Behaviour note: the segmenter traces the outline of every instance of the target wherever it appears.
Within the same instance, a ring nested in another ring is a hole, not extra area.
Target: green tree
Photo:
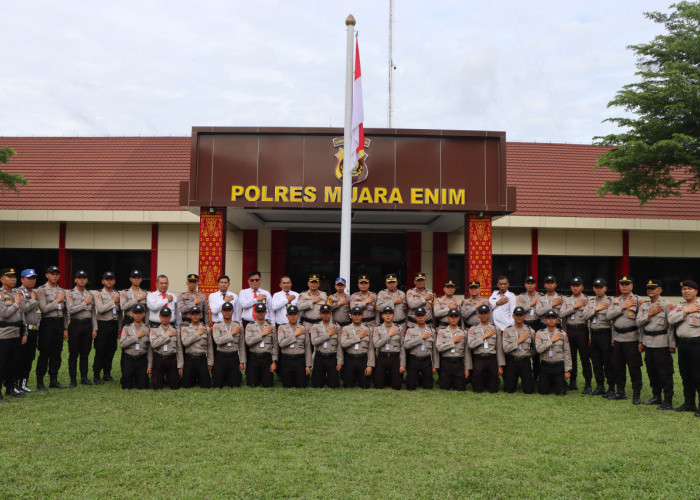
[[[20,174],[14,174],[0,170],[0,186],[7,188],[16,192],[19,192],[18,185],[27,185],[28,181]],[[0,150],[0,163],[6,164],[10,161],[11,157],[15,155],[16,151],[9,147],[2,147]]]
[[[607,107],[619,107],[629,112],[630,116],[605,119],[625,129],[621,133],[595,137],[596,144],[603,146],[616,146],[598,157],[596,168],[605,167],[619,174],[619,179],[606,181],[598,190],[598,194],[628,195],[637,197],[642,206],[653,199],[681,195],[681,187],[695,193],[700,190],[700,1],[681,1],[670,6],[670,13],[648,12],[643,15],[664,26],[667,33],[657,36],[649,43],[627,46],[637,54],[637,75],[641,81],[623,86]]]

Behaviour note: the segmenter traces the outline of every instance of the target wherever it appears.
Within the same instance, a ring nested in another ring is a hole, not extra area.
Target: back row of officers
[[[78,360],[82,384],[93,385],[109,381],[117,344],[121,345],[122,388],[148,388],[150,374],[153,387],[212,386],[240,386],[244,369],[248,385],[270,387],[276,371],[285,387],[305,387],[310,373],[313,387],[345,385],[401,388],[404,379],[407,389],[432,388],[435,372],[441,389],[465,390],[468,381],[476,392],[496,392],[502,375],[506,392],[514,392],[519,380],[525,393],[533,392],[562,394],[577,389],[578,361],[580,357],[584,382],[583,393],[618,400],[626,399],[627,371],[631,380],[634,404],[640,404],[642,352],[654,397],[644,403],[671,410],[673,394],[673,352],[679,347],[679,368],[683,382],[684,402],[677,410],[698,412],[696,402],[700,386],[700,306],[697,282],[688,279],[681,283],[682,302],[674,307],[662,295],[661,281],[651,279],[646,284],[647,300],[633,293],[634,280],[628,275],[619,279],[620,297],[607,297],[607,283],[601,278],[593,282],[594,297],[584,295],[582,278],[571,279],[571,296],[558,295],[556,277],[546,276],[544,294],[537,291],[535,277],[526,277],[525,292],[517,296],[508,290],[508,278],[500,277],[491,298],[482,297],[480,282],[469,282],[469,293],[462,301],[454,296],[456,285],[448,280],[440,297],[425,287],[426,275],[415,274],[415,287],[404,294],[394,273],[386,276],[386,288],[377,294],[369,291],[369,277],[359,276],[357,293],[348,295],[344,278],[335,279],[336,294],[328,295],[319,289],[319,275],[308,277],[308,291],[296,293],[288,276],[281,278],[279,291],[273,295],[260,288],[260,271],[248,274],[249,287],[236,294],[230,291],[228,276],[218,278],[219,291],[206,296],[198,290],[198,275],[187,275],[187,291],[175,296],[168,292],[168,277],[159,275],[154,293],[141,289],[142,273],[136,269],[130,273],[131,288],[114,291],[115,278],[112,272],[103,273],[101,290],[87,290],[88,276],[83,270],[74,275],[75,288],[67,292],[58,286],[61,271],[53,265],[46,270],[47,283],[36,289],[36,272],[30,268],[21,272],[21,286],[17,288],[17,272],[9,267],[0,272],[2,287],[0,305],[0,379],[5,381],[7,396],[23,397],[37,346],[40,351],[36,367],[37,390],[47,390],[43,380],[48,370],[50,388],[65,388],[58,380],[63,342],[68,340],[70,387],[77,386]],[[88,357],[94,341],[93,380],[88,379]]]

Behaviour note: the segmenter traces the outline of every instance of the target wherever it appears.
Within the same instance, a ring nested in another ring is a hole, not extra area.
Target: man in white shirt
[[[157,291],[148,293],[146,300],[149,313],[150,327],[157,327],[161,325],[160,312],[166,306],[170,308],[172,314],[172,318],[177,318],[177,305],[175,297],[171,294],[167,293],[169,285],[168,277],[164,275],[158,275],[156,285]]]
[[[229,291],[230,281],[229,277],[226,275],[222,275],[218,278],[218,282],[219,291],[209,295],[208,300],[212,316],[212,322],[214,323],[223,322],[223,317],[221,311],[224,303],[230,303],[234,306],[233,321],[240,321],[240,315],[238,299],[235,293]]]
[[[290,289],[292,288],[292,282],[290,277],[285,275],[281,279],[279,285],[281,290],[272,296],[270,309],[274,325],[280,325],[288,323],[287,313],[286,309],[288,305],[297,305],[299,295],[300,294]]]
[[[514,324],[513,313],[517,300],[514,294],[508,290],[509,284],[508,278],[504,276],[500,276],[497,281],[498,290],[494,291],[489,299],[489,303],[492,310],[492,318],[495,325],[502,331]]]
[[[249,288],[240,291],[239,296],[239,301],[240,315],[244,328],[250,323],[256,320],[254,313],[254,306],[259,303],[267,304],[271,299],[270,292],[260,288],[261,273],[257,269],[248,273],[248,278]],[[271,314],[268,310],[264,319],[271,320]]]

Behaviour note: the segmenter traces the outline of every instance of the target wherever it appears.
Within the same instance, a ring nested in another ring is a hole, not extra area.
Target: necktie
[[[257,291],[254,290],[254,299],[257,299]]]
[[[162,294],[162,298],[165,299],[166,299],[167,295],[168,294]]]

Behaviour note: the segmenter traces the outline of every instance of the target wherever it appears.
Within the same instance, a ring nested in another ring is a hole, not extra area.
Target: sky
[[[190,136],[192,126],[240,126],[343,127],[346,32],[345,21],[348,14],[355,16],[362,64],[365,128],[387,128],[389,0],[359,1],[327,0],[182,1],[178,0],[47,1],[12,0],[3,2],[3,27],[0,33],[0,136]],[[590,144],[594,137],[618,131],[603,119],[624,113],[606,105],[623,85],[637,80],[634,54],[627,45],[647,42],[664,29],[643,16],[644,11],[667,11],[671,1],[633,0],[566,0],[432,1],[395,0],[393,45],[394,75],[394,109],[392,126],[398,128],[506,131],[508,141],[560,142]]]

